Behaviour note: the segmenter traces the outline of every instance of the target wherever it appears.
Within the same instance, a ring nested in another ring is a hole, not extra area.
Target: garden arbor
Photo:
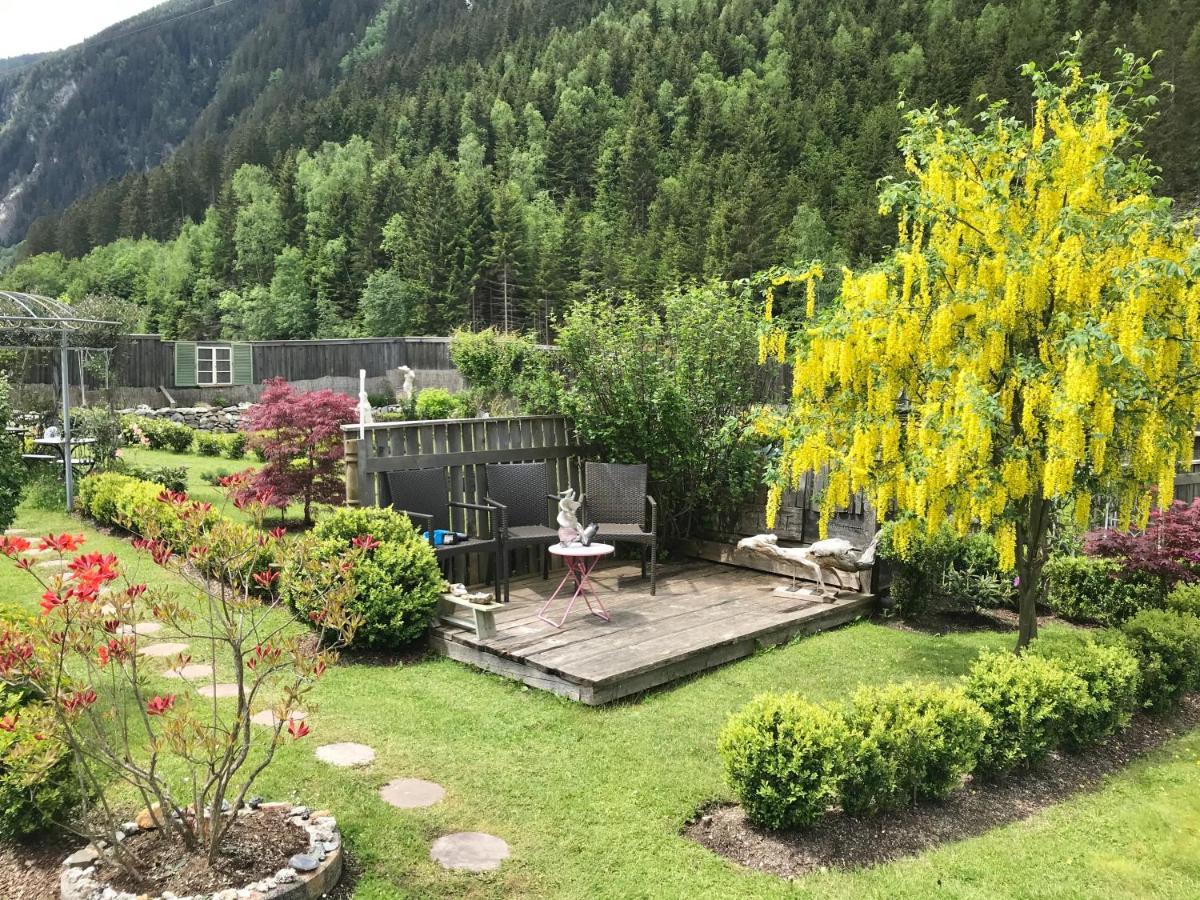
[[[81,359],[86,352],[111,352],[116,342],[117,322],[89,316],[85,311],[48,297],[0,290],[0,347],[7,349],[57,349],[59,354],[61,405],[63,424],[62,450],[67,510],[73,509],[74,492],[72,462],[70,376],[70,355],[75,352]],[[82,382],[83,372],[80,364],[80,377]]]

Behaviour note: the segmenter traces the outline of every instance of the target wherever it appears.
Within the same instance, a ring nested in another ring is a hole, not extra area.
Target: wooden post
[[[353,507],[359,505],[358,450],[360,440],[347,438],[345,442],[345,475],[346,505]]]

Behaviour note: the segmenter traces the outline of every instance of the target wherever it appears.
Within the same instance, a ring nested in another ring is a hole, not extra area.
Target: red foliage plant
[[[1178,582],[1200,582],[1200,498],[1189,504],[1177,501],[1164,510],[1152,510],[1146,529],[1139,532],[1125,532],[1102,530],[1089,533],[1085,540],[1085,550],[1089,555],[1112,558],[1120,562],[1123,574],[1130,577],[1141,576],[1160,580],[1165,591]]]
[[[342,495],[341,467],[344,451],[341,427],[357,420],[357,407],[354,398],[326,389],[310,392],[297,392],[282,377],[268,381],[259,402],[244,413],[243,424],[251,434],[250,444],[266,458],[264,467],[245,480],[239,494],[284,510],[292,502],[303,502],[305,524],[311,524],[313,503],[336,503]]]

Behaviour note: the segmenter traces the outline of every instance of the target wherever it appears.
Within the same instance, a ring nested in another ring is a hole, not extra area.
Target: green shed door
[[[234,384],[241,385],[248,385],[254,383],[252,346],[247,343],[233,343],[232,348],[232,379]]]
[[[193,387],[197,385],[197,344],[193,342],[176,341],[175,346],[175,387]]]

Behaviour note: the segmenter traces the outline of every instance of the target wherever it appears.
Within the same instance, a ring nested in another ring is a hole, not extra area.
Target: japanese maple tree
[[[354,398],[326,389],[310,392],[298,392],[282,378],[269,380],[259,402],[244,413],[243,424],[251,433],[250,445],[265,457],[266,464],[246,482],[246,490],[283,511],[291,502],[302,502],[304,524],[311,524],[313,504],[338,502],[343,492],[341,469],[344,452],[341,427],[357,420],[357,407]]]
[[[1145,529],[1137,531],[1101,530],[1088,534],[1085,545],[1086,552],[1092,555],[1112,558],[1121,561],[1123,572],[1129,576],[1145,576],[1160,581],[1164,593],[1179,582],[1200,582],[1200,499],[1188,504],[1177,501],[1165,509],[1152,511]]]

